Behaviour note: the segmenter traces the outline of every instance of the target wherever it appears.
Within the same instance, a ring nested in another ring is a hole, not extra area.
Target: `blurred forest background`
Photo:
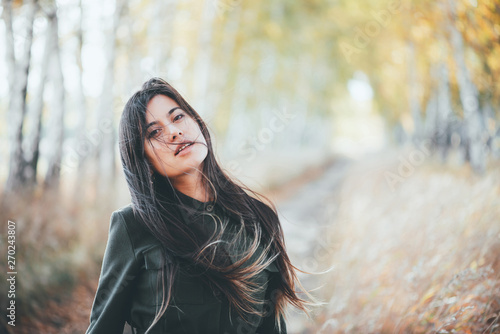
[[[85,330],[98,278],[111,212],[129,202],[117,148],[117,124],[126,101],[149,77],[160,76],[175,86],[209,124],[222,165],[242,182],[277,199],[299,189],[289,184],[308,183],[313,173],[318,178],[343,158],[352,162],[340,184],[322,208],[332,208],[322,222],[329,228],[318,252],[311,253],[317,268],[338,268],[324,275],[325,287],[317,292],[328,304],[313,313],[313,319],[291,324],[290,333],[439,333],[497,333],[500,325],[500,179],[500,0],[267,0],[110,0],[2,0],[0,32],[0,78],[0,108],[1,252],[7,249],[7,219],[17,222],[17,318],[20,327],[9,327],[5,316],[0,317],[0,333],[80,333]],[[2,268],[0,304],[5,311],[7,285]],[[0,262],[6,269],[6,256],[2,255]]]

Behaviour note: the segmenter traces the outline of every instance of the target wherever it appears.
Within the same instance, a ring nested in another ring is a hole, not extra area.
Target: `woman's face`
[[[150,100],[147,106],[146,117],[145,141],[144,142],[146,156],[152,165],[156,172],[173,180],[178,177],[201,169],[201,165],[208,153],[205,139],[196,121],[183,110],[179,106],[174,100],[164,95],[157,95]]]

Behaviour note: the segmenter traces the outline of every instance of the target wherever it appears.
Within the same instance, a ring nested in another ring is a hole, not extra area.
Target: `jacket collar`
[[[201,211],[205,211],[212,212],[215,207],[217,203],[213,199],[212,201],[202,202],[189,196],[174,188],[174,192],[185,205],[187,205],[192,208]]]

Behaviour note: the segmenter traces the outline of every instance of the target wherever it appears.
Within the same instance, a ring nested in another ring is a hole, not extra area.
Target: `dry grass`
[[[16,268],[17,272],[16,287],[16,328],[0,323],[0,331],[5,330],[18,334],[27,333],[79,333],[85,331],[100,268],[100,263],[107,238],[110,213],[117,208],[120,200],[117,196],[111,197],[106,201],[98,200],[103,194],[99,195],[87,185],[77,190],[63,189],[62,193],[38,192],[29,197],[25,196],[4,198],[0,215],[1,222],[16,221]],[[2,235],[0,243],[1,249],[7,249],[6,238]],[[5,278],[0,281],[0,291],[6,291]],[[6,269],[6,259],[2,257],[0,263]],[[0,301],[4,306],[6,296],[0,296]],[[79,330],[74,330],[75,324]]]
[[[326,287],[321,292],[328,305],[317,317],[317,324],[311,332],[332,333],[500,333],[500,167],[493,164],[485,177],[474,176],[468,167],[448,167],[428,162],[420,166],[392,190],[385,178],[385,171],[397,172],[398,163],[393,159],[382,161],[378,159],[369,164],[365,163],[352,169],[337,196],[338,208],[330,235],[325,236],[329,248],[322,253],[329,254],[324,266],[334,266],[332,273],[325,275]]]

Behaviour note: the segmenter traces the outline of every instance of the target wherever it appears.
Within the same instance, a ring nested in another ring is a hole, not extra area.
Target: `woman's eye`
[[[174,122],[179,120],[183,118],[185,116],[183,115],[185,114],[181,113],[177,115],[176,115],[173,120]]]
[[[160,131],[160,129],[155,129],[150,132],[148,137],[151,138],[157,137],[159,135]]]

